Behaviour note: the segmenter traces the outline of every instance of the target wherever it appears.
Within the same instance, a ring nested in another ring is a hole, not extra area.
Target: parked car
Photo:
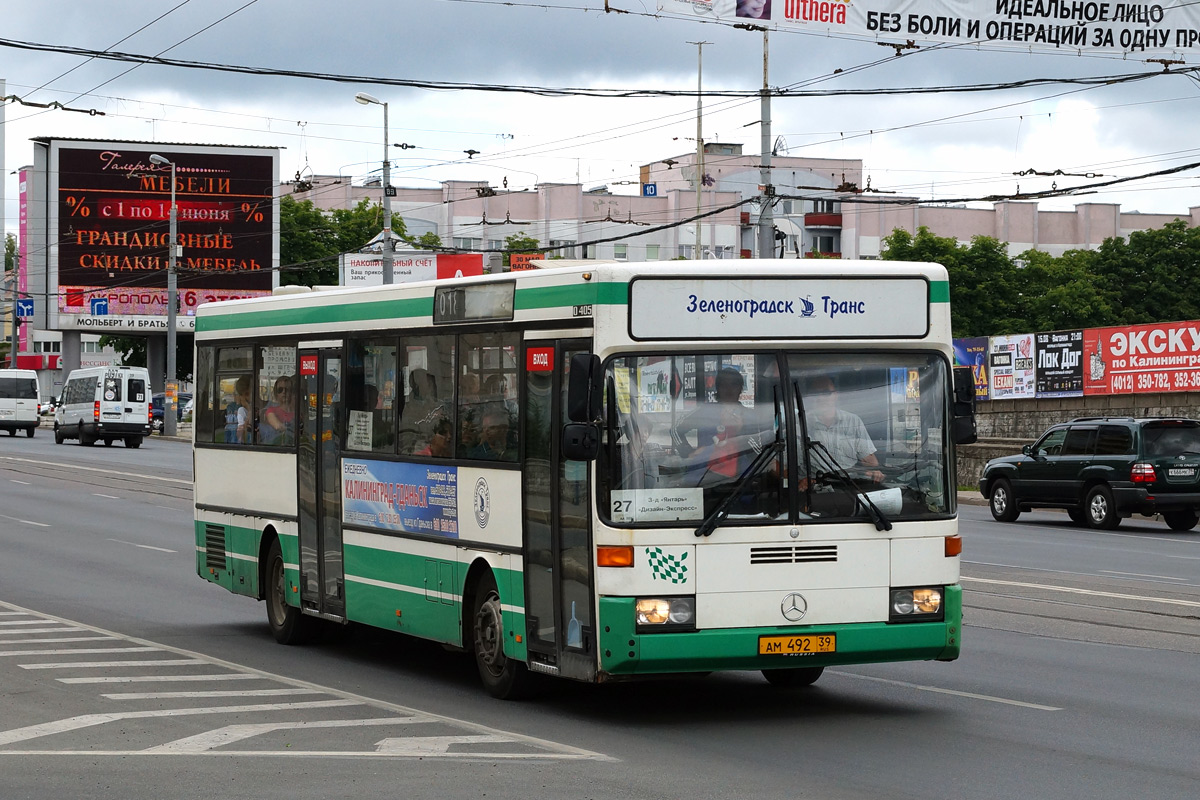
[[[57,398],[51,397],[42,400],[39,406],[39,413],[44,416],[47,415],[53,415],[57,407],[58,402]]]
[[[1087,417],[1050,427],[1034,445],[1024,446],[1022,454],[993,459],[985,465],[980,481],[980,491],[989,502],[993,518],[1005,522],[1015,521],[1021,512],[1037,508],[1064,508],[1075,523],[1101,529],[1115,529],[1122,519],[1135,513],[1150,516],[1160,514],[1171,529],[1184,532],[1196,526],[1200,512],[1200,421],[1180,418],[1152,418],[1148,419]]]
[[[151,418],[153,429],[157,431],[163,429],[163,413],[165,398],[165,394],[161,393],[157,393],[152,396],[151,401]],[[192,400],[192,394],[180,392],[177,395],[176,403],[177,421],[182,421],[184,417],[184,408]]]

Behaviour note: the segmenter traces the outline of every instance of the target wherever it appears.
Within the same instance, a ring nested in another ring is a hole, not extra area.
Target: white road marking
[[[0,616],[18,616],[27,617],[31,615],[24,612],[16,611],[0,611]]]
[[[1099,570],[1100,573],[1122,576],[1150,578],[1172,581],[1185,581],[1188,579],[1174,576],[1166,576],[1140,573],[1136,573],[1107,570]]]
[[[1062,586],[1009,581],[961,576],[961,580],[965,581],[1008,586],[1020,588],[1040,589],[1059,592],[1117,599],[1136,601],[1142,603],[1155,603],[1200,608],[1200,602],[1169,598],[1162,598],[1140,595],[1116,593]]]
[[[100,654],[119,653],[156,652],[161,652],[159,648],[147,646],[136,646],[134,647],[106,648],[82,648],[74,649],[66,648],[35,650],[7,651],[0,650],[0,656],[27,656],[50,655]]]
[[[41,466],[61,467],[74,471],[86,471],[102,473],[108,476],[115,476],[136,478],[192,486],[192,480],[175,479],[158,476],[133,473],[119,472],[104,468],[91,467],[75,464],[47,462],[41,460],[20,458],[5,456],[0,456],[0,460],[10,461],[33,464]]]
[[[51,527],[49,524],[41,523],[10,516],[6,515],[0,514],[0,518],[20,523],[42,527]]]
[[[436,722],[437,720],[418,716],[384,718],[304,721],[294,721],[232,725],[181,739],[141,751],[146,754],[169,753],[199,754],[232,743],[279,730],[384,726]]]
[[[613,757],[554,741],[518,733],[500,730],[466,720],[427,712],[330,687],[299,680],[186,650],[45,614],[35,613],[0,600],[0,608],[39,617],[46,621],[79,626],[72,628],[114,637],[133,644],[159,647],[162,651],[193,657],[176,660],[138,661],[79,662],[54,665],[34,664],[21,666],[28,669],[132,666],[199,665],[230,670],[228,674],[145,675],[141,676],[85,676],[55,679],[60,682],[74,684],[176,681],[263,680],[308,690],[343,699],[330,702],[369,707],[381,712],[403,715],[392,719],[419,719],[454,727],[478,735],[495,735],[536,752],[453,754],[454,758],[470,758],[494,760],[583,760],[618,762]],[[401,757],[375,751],[304,751],[288,749],[280,751],[255,750],[237,751],[204,751],[204,755],[259,758],[272,756],[313,758],[317,757],[392,758]],[[0,748],[0,756],[45,754],[50,755],[86,754],[92,757],[103,755],[131,756],[143,751],[16,750]],[[152,716],[175,716],[200,713],[190,708],[179,711],[156,713]],[[119,715],[102,715],[104,719],[144,717],[145,713],[127,713]],[[221,707],[209,713],[226,713],[259,706]],[[362,724],[362,720],[328,722],[348,727]],[[0,731],[0,745],[4,744],[6,733]],[[291,707],[306,707],[311,704],[295,703]],[[329,724],[318,721],[299,725]]]
[[[103,636],[82,636],[76,637],[37,638],[13,640],[0,640],[0,645],[30,644],[49,643],[60,643],[94,641],[120,641],[111,637]],[[28,631],[22,631],[23,634]]]
[[[98,493],[92,493],[92,496],[99,497],[107,499],[121,499],[120,497],[106,494]]]
[[[926,691],[950,695],[1044,711],[1059,711],[1064,709],[1058,707],[1048,706],[1029,702],[929,686],[859,674],[837,671],[836,675]]]
[[[34,619],[32,620],[10,620],[0,621],[0,626],[6,627],[19,626],[42,625],[48,624],[46,620]],[[60,630],[63,628],[56,628],[53,630]]]
[[[30,628],[15,630],[0,630],[0,636],[8,635],[40,633],[78,632],[84,630],[78,627],[58,626],[59,627],[37,628]],[[0,625],[7,624],[0,621]],[[46,621],[38,621],[43,624]]]
[[[134,546],[140,548],[152,550],[169,553],[174,553],[178,552],[177,550],[147,545],[121,540],[109,538],[107,541]]]
[[[249,696],[281,696],[311,694],[322,694],[319,690],[300,688],[289,688],[287,689],[229,690],[216,690],[188,692],[184,691],[162,692],[134,692],[101,694],[101,697],[112,700],[179,699],[184,698],[242,697]]]
[[[362,704],[356,701],[339,699],[288,703],[170,709],[93,714],[83,715],[14,729],[0,732],[0,746],[101,725],[109,722],[125,720],[215,714],[260,712],[299,709],[357,706]]]
[[[19,667],[30,670],[80,668],[104,668],[120,666],[125,667],[194,665],[208,663],[201,659],[176,659],[170,660],[109,661],[51,663],[41,664],[20,664]]]
[[[33,485],[29,482],[14,479],[10,479],[10,482],[22,485]]]
[[[383,754],[418,757],[441,756],[464,757],[478,757],[478,755],[465,752],[453,753],[448,752],[450,746],[456,744],[485,743],[497,743],[510,741],[503,737],[492,735],[459,735],[461,736],[405,737],[384,739],[376,743],[376,751]]]
[[[165,682],[173,681],[180,682],[198,682],[244,680],[266,680],[257,675],[238,673],[223,673],[221,674],[163,675],[133,676],[100,676],[61,678],[55,679],[59,682],[67,684],[138,683]]]

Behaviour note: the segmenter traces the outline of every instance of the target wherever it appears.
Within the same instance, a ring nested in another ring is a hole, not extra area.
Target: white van
[[[36,371],[21,369],[0,369],[0,430],[7,430],[10,436],[15,436],[18,429],[23,429],[28,437],[33,437],[39,421],[39,389]]]
[[[54,428],[55,442],[60,445],[67,438],[78,439],[81,445],[90,446],[100,439],[109,447],[116,439],[122,439],[126,447],[137,448],[151,431],[150,391],[148,370],[143,367],[95,367],[71,371],[65,382],[55,416]]]

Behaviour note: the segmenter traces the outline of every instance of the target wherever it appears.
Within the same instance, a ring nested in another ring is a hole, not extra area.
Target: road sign
[[[108,298],[104,297],[94,297],[90,299],[90,313],[94,316],[107,316],[109,312]]]
[[[646,183],[642,185],[642,197],[657,197],[657,187],[656,183]]]
[[[34,299],[18,299],[16,302],[16,316],[19,318],[32,318],[35,312]]]

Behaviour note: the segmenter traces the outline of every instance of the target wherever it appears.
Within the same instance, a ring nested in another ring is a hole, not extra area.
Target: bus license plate
[[[782,636],[759,636],[758,653],[762,655],[806,655],[822,653],[831,653],[836,651],[836,634],[822,634],[818,635]]]

